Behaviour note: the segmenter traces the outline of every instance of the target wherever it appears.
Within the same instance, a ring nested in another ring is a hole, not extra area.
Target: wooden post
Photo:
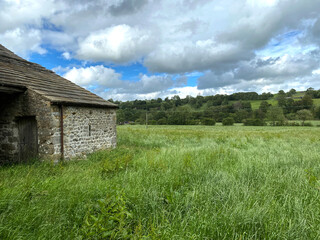
[[[148,127],[148,112],[146,112],[146,130]]]

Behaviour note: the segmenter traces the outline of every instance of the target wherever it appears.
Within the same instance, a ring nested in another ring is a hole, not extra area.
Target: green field
[[[263,100],[250,100],[251,106],[253,110],[259,109],[259,107],[261,103]],[[276,93],[272,99],[267,100],[267,102],[273,106],[277,106],[278,102],[277,99],[277,95]],[[305,93],[306,92],[298,92],[292,96],[294,99],[294,101],[299,101],[301,97],[303,97]],[[312,100],[315,107],[320,106],[320,98],[316,99],[316,98]],[[231,101],[228,103],[232,104],[238,101]]]
[[[259,107],[261,103],[264,100],[250,100],[251,106],[253,110],[259,109]],[[277,106],[278,103],[276,99],[274,98],[266,101],[273,106]],[[320,106],[320,99],[313,99],[313,102],[314,106]],[[297,101],[300,99],[295,99],[293,100]],[[235,101],[231,101],[231,103],[237,102]]]
[[[116,150],[93,153],[86,160],[55,164],[49,162],[0,168],[0,239],[320,239],[320,127],[272,127],[216,126],[212,127],[196,126],[151,126],[147,129],[142,126],[119,126],[118,131],[118,146]]]

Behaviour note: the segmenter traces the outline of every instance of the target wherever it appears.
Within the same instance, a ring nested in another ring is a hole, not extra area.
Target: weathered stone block
[[[3,149],[5,151],[11,151],[16,150],[16,146],[14,144],[6,143],[8,144],[3,144],[1,145],[1,149]]]

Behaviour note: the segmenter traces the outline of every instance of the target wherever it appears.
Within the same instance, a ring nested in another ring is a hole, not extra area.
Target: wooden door
[[[23,117],[18,119],[19,139],[19,160],[22,162],[26,162],[37,157],[38,153],[38,148],[37,127],[37,123],[35,117]]]

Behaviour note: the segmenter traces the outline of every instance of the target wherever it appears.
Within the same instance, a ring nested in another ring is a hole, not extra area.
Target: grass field
[[[0,239],[320,239],[320,127],[272,127],[216,126],[212,127],[196,126],[151,126],[147,129],[142,126],[120,126],[118,130],[118,146],[116,150],[93,153],[85,161],[73,161],[59,164],[43,163],[0,168]]]
[[[261,103],[263,100],[250,100],[251,106],[253,110],[259,109],[259,107]],[[277,98],[277,94],[275,94],[273,98],[266,101],[273,106],[277,106],[278,103]],[[299,101],[300,100],[299,98],[303,97],[305,93],[306,92],[297,92],[297,93],[293,95],[295,101]],[[320,98],[316,99],[313,99],[313,103],[316,107],[320,106]],[[232,104],[238,101],[231,101],[228,103]]]
[[[252,100],[250,101],[252,109],[254,110],[259,109],[259,107],[261,103],[264,100]],[[275,98],[273,99],[267,100],[267,102],[273,106],[277,106],[278,102]],[[320,99],[313,99],[313,103],[315,107],[320,106]],[[293,100],[297,101],[300,99],[295,99]],[[231,103],[235,102],[237,101],[231,101]]]

